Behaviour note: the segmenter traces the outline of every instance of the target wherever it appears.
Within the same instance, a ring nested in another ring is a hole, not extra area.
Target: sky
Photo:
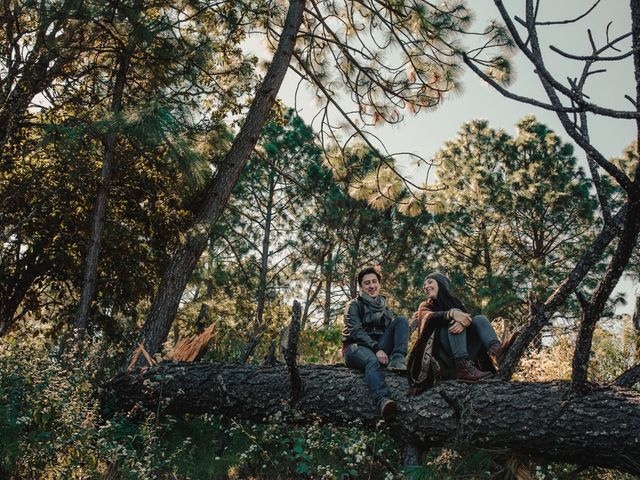
[[[406,116],[401,124],[376,126],[372,132],[381,139],[389,153],[409,151],[428,159],[433,157],[446,140],[453,139],[462,124],[474,118],[487,118],[491,127],[504,129],[515,136],[515,123],[527,114],[532,114],[560,135],[564,142],[573,143],[565,132],[554,113],[505,98],[470,72],[466,72],[462,78],[463,93],[447,99],[437,110]],[[610,21],[609,36],[613,38],[628,32],[630,28],[629,3],[624,0],[601,0],[590,15],[576,24],[541,27],[540,38],[549,68],[560,80],[580,75],[582,63],[562,58],[547,47],[551,44],[566,52],[586,56],[592,52],[586,31],[590,28],[597,47],[606,43],[606,28]],[[633,65],[630,58],[621,62],[606,62],[607,72],[592,76],[586,89],[593,102],[612,108],[632,110],[632,105],[624,97],[625,93],[635,98],[634,87]],[[635,137],[634,121],[591,116],[589,123],[592,142],[606,158],[617,156]],[[595,1],[575,0],[541,0],[538,20],[548,21],[574,18],[587,11]],[[546,96],[529,63],[521,53],[513,58],[517,78],[510,88],[512,92],[544,100]],[[309,123],[319,109],[311,100],[310,92],[300,91],[296,100],[294,94],[298,80],[295,74],[290,70],[278,95],[286,105],[298,105],[298,112]],[[499,18],[499,13],[491,0],[467,0],[467,6],[475,12],[474,28],[479,29],[490,19]],[[627,293],[628,305],[619,307],[617,313],[631,313],[633,306],[633,293],[640,290],[638,282],[625,277],[617,288]],[[524,0],[505,0],[504,4],[509,11],[523,18]],[[416,180],[425,182],[425,171],[406,164],[404,172]],[[586,170],[585,154],[576,146],[575,155]],[[628,40],[621,43],[621,48],[631,45]]]

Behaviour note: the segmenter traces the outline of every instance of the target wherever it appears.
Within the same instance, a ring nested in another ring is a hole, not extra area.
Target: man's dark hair
[[[361,286],[362,282],[364,276],[370,274],[375,274],[378,280],[378,282],[381,282],[381,275],[378,270],[374,267],[366,267],[358,273],[357,279],[358,281],[358,285]]]

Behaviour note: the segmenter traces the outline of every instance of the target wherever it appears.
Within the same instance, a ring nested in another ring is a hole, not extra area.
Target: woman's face
[[[439,287],[437,281],[430,278],[425,280],[423,287],[423,291],[428,298],[435,300],[437,296]]]

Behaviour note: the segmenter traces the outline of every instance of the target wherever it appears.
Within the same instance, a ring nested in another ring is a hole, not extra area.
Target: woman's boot
[[[498,371],[501,364],[505,356],[506,352],[504,348],[502,343],[496,342],[490,346],[490,347],[487,351],[488,356],[495,370]]]
[[[518,332],[513,332],[504,342],[496,342],[491,345],[487,351],[488,356],[492,364],[497,372],[502,362],[506,356],[508,350],[518,336]]]
[[[473,383],[484,379],[492,376],[491,372],[480,371],[469,359],[462,360],[456,361],[456,372],[457,380],[469,383]]]

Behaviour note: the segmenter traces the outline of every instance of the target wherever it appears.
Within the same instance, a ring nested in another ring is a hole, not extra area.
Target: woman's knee
[[[476,332],[482,336],[484,335],[488,335],[495,338],[495,331],[491,323],[487,317],[483,315],[478,315],[473,317],[472,326]]]
[[[491,325],[490,321],[489,320],[486,316],[482,315],[477,315],[472,318],[472,323],[478,325]]]

